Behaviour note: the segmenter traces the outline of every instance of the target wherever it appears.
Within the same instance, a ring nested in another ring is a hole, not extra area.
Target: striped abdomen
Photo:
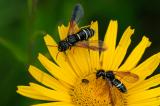
[[[64,40],[69,44],[67,45],[71,46],[78,42],[79,41],[87,40],[94,35],[94,30],[88,27],[87,28],[83,28],[78,32],[75,34],[74,34],[67,36],[68,37]]]
[[[82,28],[79,32],[75,34],[78,40],[81,41],[83,40],[87,40],[94,35],[94,30],[88,27],[86,28]]]
[[[124,84],[117,79],[113,79],[111,82],[114,86],[118,88],[120,91],[124,93],[128,91],[127,90]]]

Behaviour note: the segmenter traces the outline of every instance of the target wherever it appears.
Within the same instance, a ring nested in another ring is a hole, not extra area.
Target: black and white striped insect
[[[61,52],[65,51],[73,46],[84,46],[85,47],[86,45],[86,48],[88,44],[85,45],[86,42],[84,43],[85,42],[81,43],[77,43],[80,41],[88,40],[90,38],[94,35],[94,30],[88,27],[84,28],[83,28],[78,32],[74,34],[68,35],[65,39],[60,41],[58,45],[58,50]],[[89,45],[88,48],[90,48]]]
[[[83,17],[84,13],[84,11],[81,5],[80,4],[76,4],[73,10],[72,16],[71,17],[70,24],[67,36],[66,38],[60,41],[59,40],[58,47],[58,51],[61,52],[65,52],[66,50],[71,49],[72,46],[82,47],[83,48],[87,48],[93,50],[98,50],[103,51],[107,49],[103,46],[100,46],[104,43],[101,41],[88,41],[93,35],[94,37],[95,31],[91,28],[90,27],[90,26],[85,27],[81,28],[77,33],[75,29],[75,27],[77,26],[77,24],[82,17]]]
[[[127,88],[126,87],[120,80],[115,77],[115,75],[119,76],[120,77],[124,79],[122,80],[132,83],[136,82],[139,78],[137,75],[129,72],[125,72],[111,71],[106,71],[105,73],[105,71],[101,69],[97,71],[96,76],[97,79],[102,76],[102,78],[108,81],[110,81],[110,83],[120,90],[122,93],[126,93],[127,92]]]

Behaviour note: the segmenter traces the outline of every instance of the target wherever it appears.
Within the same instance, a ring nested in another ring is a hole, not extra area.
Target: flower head
[[[50,74],[46,73],[32,65],[29,67],[29,71],[32,76],[38,81],[43,85],[40,85],[32,82],[27,86],[18,86],[17,92],[20,94],[34,99],[47,101],[47,103],[43,103],[34,105],[35,106],[156,106],[160,105],[160,87],[152,88],[160,83],[160,76],[159,74],[146,79],[147,76],[151,75],[158,66],[160,62],[160,53],[155,54],[147,59],[143,63],[138,63],[146,49],[148,47],[152,44],[146,36],[144,36],[138,45],[134,49],[130,54],[124,62],[124,59],[128,48],[132,40],[130,39],[134,32],[134,30],[129,27],[125,30],[117,46],[116,45],[117,33],[118,25],[117,21],[112,20],[109,24],[107,31],[105,35],[104,42],[108,49],[100,54],[99,51],[95,51],[77,47],[72,47],[73,49],[65,51],[67,53],[60,53],[57,59],[56,58],[58,51],[56,47],[47,46],[51,56],[52,56],[56,63],[53,62],[40,53],[38,56],[38,59],[41,63],[48,71]],[[129,72],[134,74],[138,76],[138,80],[134,83],[130,83],[125,79],[132,80],[132,79],[125,76],[121,78],[115,75],[117,79],[123,82],[127,89],[127,93],[123,93],[111,84],[109,80],[105,80],[102,78],[96,78],[96,73],[98,69],[102,69],[106,71],[112,70],[119,72]],[[58,27],[60,39],[64,39],[67,35],[68,29],[69,27],[62,26]],[[98,22],[94,22],[89,26],[95,31],[95,35],[89,40],[98,40]],[[46,45],[58,45],[50,35],[46,35],[44,38]]]

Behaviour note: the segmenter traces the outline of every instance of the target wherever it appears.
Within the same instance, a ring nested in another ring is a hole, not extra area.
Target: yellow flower
[[[49,74],[44,72],[32,65],[28,68],[30,73],[41,85],[32,82],[27,86],[18,86],[17,92],[22,95],[35,99],[40,100],[44,100],[46,103],[37,104],[33,106],[160,106],[160,87],[152,88],[160,83],[160,74],[151,77],[146,79],[147,76],[151,75],[158,66],[160,62],[160,52],[150,57],[140,64],[138,63],[146,49],[148,47],[152,44],[147,37],[143,35],[141,42],[137,45],[124,62],[122,62],[124,59],[128,48],[131,42],[131,37],[135,30],[129,27],[125,30],[117,46],[116,45],[117,33],[118,25],[117,21],[112,20],[109,24],[103,43],[107,45],[108,49],[100,54],[99,55],[99,51],[95,51],[76,47],[72,49],[67,51],[66,55],[63,53],[59,53],[57,60],[56,57],[58,51],[56,47],[47,46],[50,53],[56,63],[53,62],[40,53],[38,59],[44,67],[48,70]],[[110,82],[101,78],[96,79],[96,69],[103,69],[106,71],[110,70],[119,71],[129,71],[134,74],[138,75],[139,79],[136,83],[129,83],[122,79],[118,79],[123,82],[127,89],[127,93],[123,93],[118,90],[115,86],[111,86],[107,83]],[[60,38],[63,39],[66,37],[68,31],[68,27],[62,26],[58,27]],[[93,22],[91,26],[95,31],[95,35],[89,40],[98,40],[98,22]],[[46,35],[44,38],[46,45],[57,45],[50,35]]]

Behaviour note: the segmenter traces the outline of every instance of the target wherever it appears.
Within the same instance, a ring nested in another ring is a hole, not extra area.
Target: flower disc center
[[[72,102],[77,105],[82,106],[107,106],[111,105],[111,100],[109,95],[110,95],[108,82],[105,80],[101,78],[97,79],[96,78],[95,73],[88,75],[82,78],[76,82],[74,89],[71,95],[72,99]]]

